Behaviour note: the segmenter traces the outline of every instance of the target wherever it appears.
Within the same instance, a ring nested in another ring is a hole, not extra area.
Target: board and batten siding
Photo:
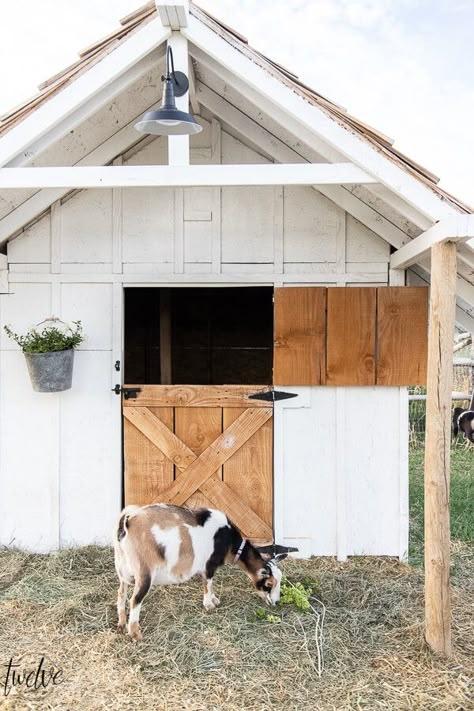
[[[274,488],[280,494],[275,497],[275,539],[282,545],[296,546],[304,558],[313,555],[337,555],[342,561],[349,555],[390,555],[406,559],[408,552],[408,397],[406,388],[382,387],[340,387],[295,386],[284,389],[298,394],[297,398],[276,402],[274,415],[275,467]]]
[[[0,542],[42,551],[67,545],[109,541],[122,496],[121,402],[111,389],[122,377],[112,366],[122,358],[123,286],[256,283],[280,286],[313,285],[385,285],[388,281],[389,245],[311,187],[254,187],[88,190],[70,194],[8,244],[9,294],[0,294]],[[394,545],[397,537],[404,539],[407,525],[399,510],[401,479],[407,480],[405,449],[407,437],[406,418],[400,411],[404,388],[357,389],[357,398],[351,388],[307,387],[291,404],[278,405],[275,414],[275,507],[277,536],[312,541],[301,549],[326,555],[339,552],[335,530],[344,529],[346,552],[403,554],[404,545]],[[72,391],[59,394],[41,394],[32,392],[23,356],[2,331],[7,322],[20,332],[53,314],[67,321],[81,319],[87,339],[77,351]],[[201,120],[205,129],[191,140],[191,163],[260,163],[268,160],[221,129],[218,122]],[[167,163],[166,139],[147,140],[119,158],[124,164]],[[361,420],[361,406],[366,423],[390,409],[390,443],[377,441],[377,429],[352,427]],[[314,516],[295,508],[298,497],[307,502],[310,495],[315,507]],[[356,451],[358,466],[342,477],[341,458],[352,463]],[[315,430],[322,432],[319,445],[314,438]],[[351,405],[345,411],[340,398]]]

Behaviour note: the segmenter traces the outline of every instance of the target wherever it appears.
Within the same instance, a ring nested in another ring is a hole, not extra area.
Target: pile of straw
[[[216,574],[215,593],[222,599],[219,610],[208,614],[203,608],[201,582],[197,579],[181,586],[156,588],[145,600],[142,611],[143,642],[136,644],[116,632],[115,598],[117,585],[111,550],[92,547],[65,551],[49,556],[35,556],[13,551],[0,552],[0,678],[10,656],[26,670],[34,668],[43,655],[49,665],[63,669],[64,684],[40,691],[0,693],[0,709],[121,710],[138,709],[250,711],[254,709],[474,709],[473,677],[474,673],[474,559],[471,548],[456,543],[454,554],[454,657],[448,661],[431,656],[423,641],[423,581],[421,571],[383,559],[355,559],[344,565],[331,559],[293,560],[282,564],[290,581],[310,584],[313,590],[312,608],[305,612],[288,605],[276,610],[281,623],[262,621],[256,613],[262,605],[244,574],[229,567]],[[322,609],[326,610],[321,640]]]

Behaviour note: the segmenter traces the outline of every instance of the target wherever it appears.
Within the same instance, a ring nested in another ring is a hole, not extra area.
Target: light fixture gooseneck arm
[[[174,80],[175,78],[174,59],[172,49],[169,44],[167,48],[166,59],[166,76],[162,76],[162,80],[164,81],[172,78],[171,75],[171,72]],[[170,64],[172,69],[170,73]]]

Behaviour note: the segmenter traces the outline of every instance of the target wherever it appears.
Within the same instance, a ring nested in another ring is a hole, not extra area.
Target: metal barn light
[[[202,131],[202,127],[191,114],[177,109],[174,97],[181,97],[188,91],[189,83],[187,76],[182,72],[174,70],[174,65],[172,49],[168,45],[166,63],[166,76],[162,77],[164,84],[161,108],[157,110],[146,112],[140,120],[134,126],[139,131],[147,134],[162,135],[187,135],[196,134]]]

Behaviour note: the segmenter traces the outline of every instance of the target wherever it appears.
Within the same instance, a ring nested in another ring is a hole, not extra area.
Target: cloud
[[[469,120],[474,113],[474,82],[472,74],[472,61],[467,65],[461,52],[458,38],[469,18],[462,15],[469,11],[474,23],[474,4],[459,7],[454,16],[450,2],[432,3],[427,0],[317,0],[288,3],[284,0],[243,0],[237,4],[232,0],[198,0],[200,5],[248,36],[250,43],[293,71],[317,91],[343,105],[352,113],[396,140],[395,146],[441,177],[441,184],[462,199],[474,205],[474,178],[469,159],[474,153],[474,138]]]

